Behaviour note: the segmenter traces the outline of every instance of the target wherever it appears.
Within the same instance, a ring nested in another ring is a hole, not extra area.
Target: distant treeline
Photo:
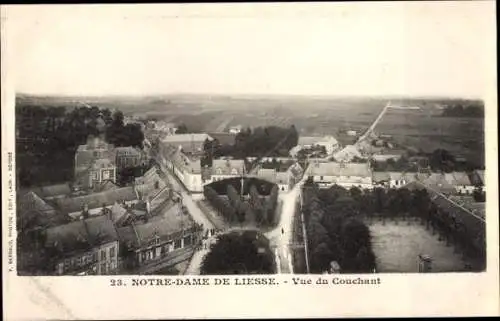
[[[443,111],[441,115],[443,117],[484,117],[484,105],[473,105],[465,106],[461,104],[451,106],[447,106]]]
[[[18,176],[18,184],[22,187],[68,181],[72,179],[75,153],[78,146],[86,143],[88,135],[97,135],[104,130],[105,139],[116,146],[133,146],[142,147],[144,137],[140,125],[136,124],[130,124],[124,125],[122,112],[117,111],[112,114],[109,109],[100,109],[96,107],[59,107],[32,105],[24,105],[16,108],[16,156]]]
[[[272,157],[287,156],[290,149],[297,145],[299,136],[297,131],[294,125],[287,128],[279,127],[275,126],[259,127],[253,129],[247,128],[237,134],[233,145],[226,145],[220,144],[216,141],[205,141],[204,147],[205,155],[204,163],[211,164],[212,159],[227,156],[233,157],[239,159],[249,157]]]

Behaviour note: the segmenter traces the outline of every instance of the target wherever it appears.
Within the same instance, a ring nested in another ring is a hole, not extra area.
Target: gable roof
[[[35,193],[31,191],[22,196],[18,201],[18,210],[22,212],[34,211],[43,212],[54,212],[55,214],[55,209]]]
[[[245,164],[244,160],[217,159],[214,159],[212,165],[212,175],[243,175],[245,168]]]
[[[359,150],[353,145],[347,145],[342,149],[334,154],[333,156],[335,160],[340,161],[349,161],[356,157],[360,158],[362,156]]]
[[[71,192],[71,188],[69,184],[68,183],[64,183],[62,184],[48,185],[37,187],[32,189],[34,193],[38,195],[42,198],[46,198],[60,196],[69,195]]]
[[[461,185],[470,186],[471,184],[469,177],[466,172],[453,172],[451,173],[446,173],[445,176],[445,180],[452,185],[456,186]]]
[[[128,146],[124,147],[116,147],[116,155],[117,157],[130,156],[140,156],[142,155],[141,151],[137,148],[131,146]]]
[[[315,163],[311,164],[308,168],[309,175],[318,176],[347,176],[368,177],[372,177],[371,171],[369,167],[368,163],[350,163],[328,162],[323,163]]]
[[[80,220],[49,228],[46,231],[46,236],[45,247],[54,248],[60,252],[59,255],[66,256],[74,252],[83,251],[87,251],[94,247],[114,241],[118,240],[118,235],[112,221],[105,215],[99,215],[101,216],[92,217],[84,220]]]
[[[156,235],[162,240],[168,240],[177,234],[181,234],[183,230],[188,230],[194,226],[193,222],[188,216],[183,213],[179,204],[176,204],[163,213],[163,215],[154,216],[146,223],[134,223],[128,226],[118,228],[118,233],[122,242],[134,248],[138,248],[149,243],[155,239]]]
[[[72,213],[84,210],[83,209],[85,204],[88,205],[89,210],[92,209],[99,208],[103,206],[112,206],[115,202],[126,201],[130,201],[139,200],[133,187],[125,187],[112,190],[80,196],[70,198],[60,199],[56,201],[58,205],[61,210],[67,213]]]
[[[307,146],[319,144],[329,144],[334,145],[338,144],[337,140],[332,136],[299,136],[298,142],[297,146]]]
[[[171,145],[177,147],[181,146],[183,153],[195,153],[203,151],[203,145],[206,139],[212,140],[212,137],[205,133],[200,134],[198,133],[194,133],[190,134],[182,134],[168,135],[161,139],[161,144]]]

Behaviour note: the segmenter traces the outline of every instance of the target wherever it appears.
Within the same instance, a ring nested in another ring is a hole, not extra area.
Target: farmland
[[[227,131],[230,126],[240,125],[246,127],[269,126],[289,126],[294,123],[300,135],[333,135],[344,145],[353,143],[355,138],[345,135],[346,130],[364,131],[376,117],[389,100],[384,98],[343,98],[284,96],[217,96],[180,94],[154,97],[38,97],[20,96],[17,105],[30,104],[74,108],[82,102],[104,108],[119,109],[129,116],[152,117],[186,125],[189,130],[199,132],[214,132]],[[442,105],[456,103],[457,101],[442,99],[421,99],[401,101],[392,100],[394,104],[402,104],[406,106],[420,106],[418,110],[390,109],[375,129],[376,133],[391,135],[395,141],[405,146],[411,146],[426,152],[439,148],[447,149],[454,154],[458,154],[479,165],[484,163],[484,118],[440,117]],[[476,104],[479,102],[469,101],[468,104]]]

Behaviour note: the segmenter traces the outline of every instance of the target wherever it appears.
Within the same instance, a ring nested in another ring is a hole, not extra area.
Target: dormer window
[[[219,168],[217,168],[216,172],[219,176],[220,175],[222,174],[222,170]]]

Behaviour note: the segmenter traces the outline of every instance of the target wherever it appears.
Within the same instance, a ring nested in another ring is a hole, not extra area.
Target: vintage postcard
[[[1,10],[2,46],[2,189],[4,316],[6,320],[332,317],[421,316],[478,316],[499,314],[497,104],[495,1],[432,2],[389,2],[217,4],[55,5],[5,6]]]

